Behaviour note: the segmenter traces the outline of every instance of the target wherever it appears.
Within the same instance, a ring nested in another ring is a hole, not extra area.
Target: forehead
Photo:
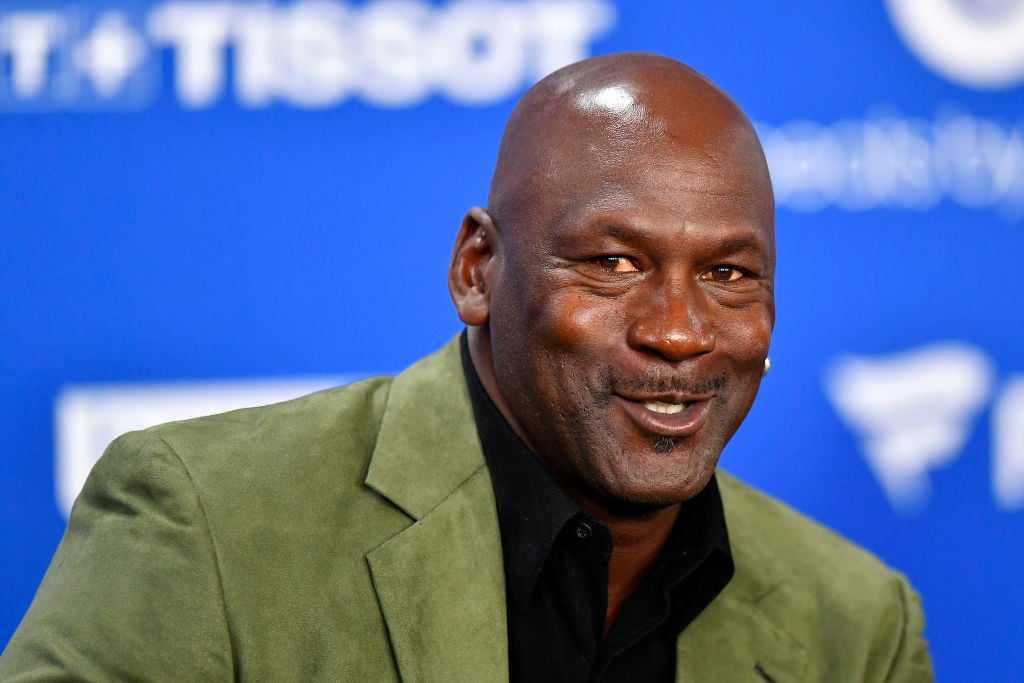
[[[708,236],[746,233],[769,249],[773,239],[773,199],[759,148],[752,149],[742,130],[698,136],[697,143],[651,125],[651,134],[622,136],[573,136],[551,147],[531,193],[534,236],[542,240],[578,236],[583,227],[600,225],[629,227],[634,233],[663,228]]]

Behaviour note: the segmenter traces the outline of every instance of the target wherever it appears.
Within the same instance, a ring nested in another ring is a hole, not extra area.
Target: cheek
[[[755,310],[745,311],[743,315],[738,317],[732,316],[723,319],[718,327],[718,335],[720,343],[724,342],[733,357],[739,361],[760,364],[768,352],[770,344],[772,328],[772,320],[770,312],[766,307],[760,306]]]
[[[575,292],[541,278],[527,282],[522,278],[501,289],[502,296],[492,296],[490,326],[494,361],[505,385],[511,393],[519,395],[511,401],[547,400],[566,391],[567,377],[576,376],[579,367],[578,356],[590,343],[593,326],[597,324],[597,319]]]
[[[620,318],[611,307],[594,305],[593,297],[570,289],[559,289],[555,284],[546,295],[531,301],[527,315],[531,319],[536,341],[552,350],[578,353],[605,348],[621,326]]]
[[[508,372],[530,377],[530,387],[520,386],[523,404],[533,404],[534,413],[539,404],[549,409],[546,419],[573,420],[579,409],[593,403],[595,393],[600,394],[599,388],[609,359],[615,357],[616,339],[622,337],[616,331],[621,325],[613,307],[595,305],[593,297],[568,288],[559,289],[556,284],[542,297],[533,298],[527,302],[525,324],[529,331],[518,354],[523,363],[517,368],[507,368]],[[548,428],[560,429],[551,423]]]

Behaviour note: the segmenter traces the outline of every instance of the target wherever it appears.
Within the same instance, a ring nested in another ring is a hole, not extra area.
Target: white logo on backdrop
[[[994,492],[997,500],[1005,509],[1016,509],[1024,507],[1024,377],[1017,377],[1008,382],[996,402],[993,417],[993,446],[994,450],[993,479]]]
[[[809,121],[793,121],[778,127],[761,124],[757,126],[769,164],[778,204],[799,212],[814,212],[830,206],[850,211],[862,211],[880,207],[928,210],[945,198],[970,209],[994,208],[1010,221],[1024,217],[1024,125],[1010,126],[949,108],[932,120],[904,118],[878,111],[865,119],[847,120],[825,125]]]
[[[848,356],[837,359],[825,377],[826,392],[840,416],[860,435],[865,458],[893,506],[904,511],[919,508],[927,502],[930,490],[929,471],[949,464],[959,456],[973,428],[976,415],[992,397],[994,371],[988,355],[965,343],[947,341],[880,358]],[[993,412],[993,493],[999,506],[1011,511],[1024,506],[1024,378],[1012,378],[997,398]]]
[[[275,403],[353,381],[355,377],[327,376],[276,380],[222,381],[68,386],[57,397],[55,408],[55,489],[59,509],[67,516],[91,469],[111,441],[121,434],[167,422],[214,414],[245,407]]]
[[[0,12],[0,109],[79,108],[136,108],[147,105],[159,89],[158,54],[164,48],[172,54],[174,92],[181,106],[193,109],[209,108],[230,97],[243,108],[256,108],[278,103],[301,108],[326,108],[356,98],[377,107],[411,107],[437,94],[459,104],[480,105],[501,101],[561,66],[589,56],[591,42],[614,24],[615,11],[606,0],[462,0],[439,6],[420,0],[378,0],[358,5],[329,0],[306,0],[289,4],[211,1],[159,2],[142,17],[116,6],[90,12],[84,5]]]
[[[90,33],[72,48],[70,60],[79,73],[90,80],[99,97],[113,97],[122,91],[131,75],[144,65],[147,47],[144,41],[129,25],[123,13],[116,11],[109,11],[101,16]],[[27,93],[31,95],[44,79],[40,78],[33,82]]]
[[[887,0],[886,4],[895,26],[911,50],[928,66],[942,76],[963,86],[982,89],[1007,88],[1024,83],[1024,0]]]

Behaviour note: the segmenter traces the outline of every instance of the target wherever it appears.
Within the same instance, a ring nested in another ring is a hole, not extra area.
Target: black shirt
[[[608,528],[584,510],[560,488],[542,462],[519,439],[484,390],[470,358],[465,333],[461,341],[463,366],[477,426],[495,491],[505,567],[510,677],[511,681],[674,681],[677,635],[723,590],[734,571],[719,490],[714,477],[701,493],[682,504],[676,524],[648,576],[623,606],[608,633],[604,635],[609,561],[613,542]]]

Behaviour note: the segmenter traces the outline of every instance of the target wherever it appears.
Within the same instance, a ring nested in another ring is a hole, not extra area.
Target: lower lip
[[[653,435],[677,437],[689,436],[697,432],[703,425],[707,419],[711,403],[708,399],[692,402],[682,410],[673,414],[661,413],[648,409],[641,403],[620,397],[619,402],[630,417],[641,429]]]

